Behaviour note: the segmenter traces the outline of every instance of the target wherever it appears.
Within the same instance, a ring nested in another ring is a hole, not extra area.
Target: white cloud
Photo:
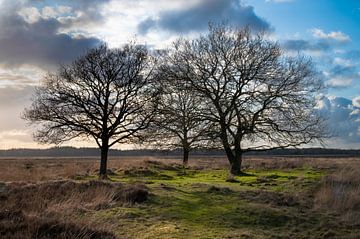
[[[41,17],[46,18],[56,18],[70,14],[71,14],[72,10],[72,8],[68,6],[64,6],[63,5],[54,7],[46,6],[41,10]]]
[[[28,85],[32,86],[37,85],[41,78],[44,76],[45,72],[39,68],[33,66],[27,65],[23,65],[19,67],[13,68],[2,67],[0,63],[0,88],[3,88],[8,86],[21,87],[23,88],[24,86]]]
[[[353,67],[354,65],[353,61],[351,61],[351,60],[338,57],[335,57],[334,59],[334,63],[345,67]]]
[[[340,31],[334,31],[327,33],[323,31],[324,30],[317,28],[315,28],[311,30],[311,31],[314,37],[321,39],[330,40],[334,40],[340,42],[345,42],[350,41],[350,37],[344,33]]]
[[[0,132],[0,141],[7,140],[15,140],[13,139],[20,141],[28,142],[30,141],[31,143],[31,133],[25,130],[14,129],[12,130],[11,130]]]
[[[334,88],[344,88],[349,87],[353,85],[353,79],[344,77],[336,77],[331,79],[326,82],[327,86]]]
[[[117,47],[135,37],[141,43],[146,43],[152,46],[164,48],[168,47],[180,34],[184,37],[190,37],[206,30],[209,21],[217,21],[227,19],[232,24],[239,26],[243,23],[245,25],[257,26],[263,24],[264,28],[268,27],[266,21],[256,15],[252,6],[248,6],[244,0],[225,0],[221,1],[215,0],[196,0],[192,1],[176,0],[158,0],[155,5],[153,0],[122,1],[112,0],[103,7],[101,14],[107,18],[102,26],[93,26],[90,31],[96,34],[109,43],[110,47]],[[257,18],[256,24],[254,23]]]
[[[352,102],[355,107],[359,107],[360,109],[360,96],[353,98]]]
[[[31,24],[36,22],[41,18],[41,14],[37,8],[33,7],[26,7],[28,8],[23,8],[20,10],[18,12],[19,15],[24,18],[25,21]]]
[[[350,114],[350,116],[360,116],[360,109],[357,109],[353,110]]]

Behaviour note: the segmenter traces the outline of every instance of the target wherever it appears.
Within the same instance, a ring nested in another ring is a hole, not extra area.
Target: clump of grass
[[[60,239],[71,238],[91,239],[100,238],[116,238],[113,234],[94,229],[90,229],[86,224],[86,220],[73,220],[73,214],[83,213],[100,210],[115,206],[129,205],[146,201],[148,197],[148,191],[146,187],[142,185],[127,185],[102,181],[91,180],[86,182],[78,182],[67,180],[62,180],[35,184],[17,183],[7,184],[0,194],[0,238],[39,238],[43,239],[52,238]]]
[[[90,239],[95,239],[99,238],[106,239],[114,239],[116,238],[114,234],[100,229],[91,229],[89,225],[78,223],[77,224],[46,218],[42,218],[35,216],[25,216],[22,211],[2,211],[0,214],[0,236],[4,239],[31,239],[35,238],[44,239],[65,239],[69,238]]]
[[[360,164],[355,164],[350,167],[345,167],[342,169],[335,172],[330,175],[323,177],[320,188],[315,195],[315,205],[317,208],[324,209],[335,212],[341,214],[344,219],[348,219],[354,223],[360,225],[360,173],[359,175],[360,168]]]
[[[142,185],[137,185],[133,186],[127,186],[116,191],[113,195],[112,199],[116,201],[124,202],[129,204],[140,203],[145,202],[148,198],[149,193],[146,187]]]
[[[146,201],[148,194],[148,192],[145,186],[139,185],[125,185],[118,183],[114,183],[102,181],[92,180],[85,182],[78,182],[67,180],[63,180],[59,181],[52,181],[44,183],[30,184],[9,184],[7,191],[3,196],[6,197],[5,202],[1,204],[0,209],[20,209],[26,212],[56,212],[63,213],[64,211],[71,213],[79,209],[92,210],[99,208],[108,207],[116,203],[134,203]]]
[[[172,176],[161,173],[159,170],[150,168],[130,168],[132,169],[128,169],[124,170],[124,176],[128,177],[139,178],[147,178],[161,180],[170,180],[174,178]]]

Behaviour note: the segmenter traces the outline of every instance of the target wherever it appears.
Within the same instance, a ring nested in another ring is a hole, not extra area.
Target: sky
[[[233,26],[240,27],[248,26],[255,31],[266,31],[271,39],[278,42],[283,48],[285,53],[291,55],[301,54],[312,58],[320,77],[328,88],[317,96],[317,110],[321,111],[328,118],[329,128],[334,135],[331,139],[326,140],[326,147],[360,149],[360,33],[359,29],[360,17],[360,1],[356,0],[159,0],[75,0],[0,0],[0,149],[49,147],[51,145],[39,145],[31,139],[34,128],[21,119],[21,112],[31,104],[31,98],[35,88],[47,72],[55,72],[60,64],[68,64],[87,50],[105,42],[111,47],[120,47],[127,42],[135,40],[154,49],[162,49],[168,47],[177,37],[193,38],[206,33],[209,21],[216,22],[226,21]],[[78,140],[64,145],[83,146],[95,146],[91,143]]]

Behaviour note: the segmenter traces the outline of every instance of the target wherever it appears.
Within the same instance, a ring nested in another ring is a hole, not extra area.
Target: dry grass
[[[131,186],[121,183],[108,182],[91,180],[97,172],[99,161],[95,158],[14,158],[12,159],[0,159],[0,238],[54,238],[58,239],[73,238],[91,239],[96,238],[116,238],[111,232],[117,231],[112,222],[102,224],[80,215],[84,215],[100,212],[104,209],[142,201],[146,198],[148,193],[146,188],[142,186]],[[312,195],[298,195],[289,192],[277,193],[262,189],[258,191],[250,190],[236,193],[239,198],[253,203],[265,204],[275,208],[284,207],[298,207],[309,212],[318,211],[322,215],[333,214],[341,218],[345,225],[353,226],[360,225],[360,158],[314,158],[306,157],[302,158],[290,157],[245,157],[243,167],[255,171],[271,171],[278,170],[288,172],[300,168],[320,170],[326,174]],[[122,175],[134,173],[144,174],[151,171],[145,169],[156,167],[159,170],[171,170],[181,167],[181,160],[176,158],[128,157],[124,158],[109,158],[109,170]],[[190,159],[189,167],[193,169],[228,169],[228,163],[225,158],[217,157],[198,158]],[[231,190],[215,186],[207,193],[218,195],[234,194]],[[77,177],[87,179],[82,182],[74,181]],[[265,180],[261,176],[256,180]],[[299,183],[303,179],[299,177]],[[314,201],[315,210],[312,207]]]
[[[98,172],[99,164],[99,159],[95,158],[0,158],[1,165],[0,168],[0,181],[9,182],[20,181],[33,182],[53,180],[70,179],[76,178],[76,176],[93,175]],[[174,159],[157,159],[150,157],[126,157],[122,158],[109,158],[108,167],[111,171],[113,171],[135,167],[146,166],[146,161],[156,160],[168,163],[170,162],[175,163],[181,161]]]
[[[75,219],[72,214],[81,213],[85,213],[92,210],[98,210],[118,205],[137,203],[146,200],[148,193],[145,187],[140,185],[126,185],[101,181],[90,181],[81,183],[68,180],[53,181],[38,183],[9,183],[1,185],[0,196],[0,238],[56,238],[60,239],[69,238],[81,238],[85,239],[98,238],[116,238],[113,234],[85,219]]]
[[[34,216],[26,216],[20,211],[7,211],[3,212],[0,212],[0,238],[5,239],[71,239],[75,238],[80,239],[96,239],[100,238],[105,239],[115,239],[116,237],[111,233],[107,232],[104,230],[95,229],[91,226],[80,222],[72,223],[46,218],[42,218]]]
[[[321,187],[320,188],[315,195],[315,205],[317,208],[326,210],[330,212],[334,212],[338,214],[348,223],[356,225],[360,225],[360,162],[354,163],[345,165],[344,166],[333,171],[333,173],[324,177],[321,183]]]
[[[51,180],[72,179],[80,175],[83,176],[96,174],[99,166],[99,160],[96,158],[0,158],[1,163],[0,172],[0,181],[9,182],[19,181],[34,182]],[[318,169],[334,169],[358,162],[358,158],[335,158],[287,157],[245,157],[243,163],[243,169],[289,169],[300,168],[306,166]],[[181,160],[177,158],[133,157],[125,157],[121,158],[109,158],[108,167],[111,171],[124,170],[131,168],[147,167],[148,162],[159,162],[165,164],[181,164]],[[195,157],[190,159],[189,166],[195,169],[225,169],[229,167],[228,161],[223,157]]]

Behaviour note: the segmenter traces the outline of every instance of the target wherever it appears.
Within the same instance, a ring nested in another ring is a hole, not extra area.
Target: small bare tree
[[[161,94],[159,95],[158,106],[155,117],[143,136],[145,142],[153,146],[162,148],[173,149],[181,148],[183,152],[183,165],[187,167],[190,152],[192,149],[205,147],[209,141],[209,137],[208,133],[212,123],[201,118],[202,99],[190,87],[186,87],[186,82],[179,80],[170,80],[163,78],[160,73],[157,79]]]
[[[223,24],[218,26],[210,26],[208,35],[200,37],[192,41],[181,39],[174,44],[174,48],[161,68],[162,73],[169,79],[181,79],[186,81],[201,97],[207,108],[201,112],[203,118],[216,124],[218,131],[213,134],[219,141],[221,146],[225,151],[231,167],[230,172],[235,175],[241,174],[242,153],[250,151],[299,146],[324,137],[324,129],[321,117],[314,112],[315,100],[314,96],[322,87],[322,82],[317,78],[311,61],[301,57],[286,57],[277,43],[267,40],[264,34],[252,34],[248,28],[238,30]]]
[[[91,50],[68,66],[62,66],[56,74],[49,74],[37,89],[31,107],[25,110],[23,117],[31,123],[40,125],[39,129],[34,136],[36,140],[42,143],[51,143],[58,144],[76,138],[92,138],[101,150],[100,177],[106,179],[108,151],[110,147],[118,143],[126,143],[140,131],[146,129],[151,119],[156,95],[151,86],[152,66],[146,47],[130,44],[120,49],[109,49],[105,44]]]

